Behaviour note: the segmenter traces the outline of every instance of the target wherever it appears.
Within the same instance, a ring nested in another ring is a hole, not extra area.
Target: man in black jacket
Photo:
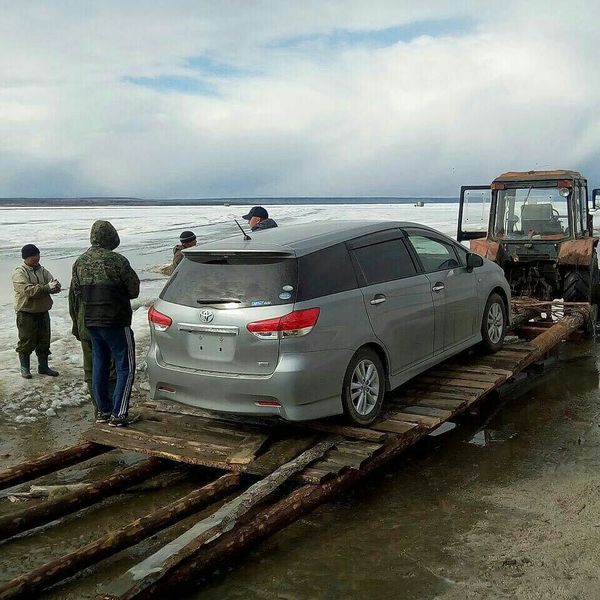
[[[135,374],[135,349],[133,333],[131,329],[132,312],[130,300],[139,296],[139,278],[125,257],[113,251],[120,243],[119,235],[110,222],[98,220],[93,224],[90,236],[91,247],[77,259],[73,267],[71,284],[73,295],[80,300],[83,307],[84,319],[92,344],[92,386],[99,413],[96,422],[119,426],[126,425],[131,391]],[[117,377],[112,400],[109,396],[109,372],[111,356],[114,360]]]
[[[243,219],[248,221],[252,232],[277,227],[277,223],[269,217],[267,210],[261,206],[256,206],[251,208],[248,214],[243,216]]]

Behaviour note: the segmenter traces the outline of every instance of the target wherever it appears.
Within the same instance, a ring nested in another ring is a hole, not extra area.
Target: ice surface
[[[89,403],[83,378],[81,349],[79,343],[72,335],[67,299],[72,264],[77,256],[87,248],[91,224],[98,219],[108,219],[116,226],[121,238],[120,251],[129,259],[142,280],[140,298],[133,303],[134,313],[132,326],[135,334],[138,370],[136,388],[146,394],[145,357],[149,342],[147,307],[159,293],[167,278],[154,271],[157,265],[169,263],[180,232],[186,229],[194,230],[200,242],[238,233],[234,220],[246,212],[248,206],[122,207],[107,206],[90,208],[0,208],[0,277],[3,284],[0,288],[0,418],[16,423],[30,423],[37,420],[55,418],[71,407]],[[59,371],[60,376],[56,378],[38,375],[36,359],[32,356],[32,381],[20,378],[15,347],[17,336],[10,278],[12,270],[20,263],[20,248],[27,243],[34,243],[41,249],[41,263],[61,281],[64,290],[55,297],[51,315],[52,329],[50,365]],[[428,203],[423,207],[415,207],[411,204],[382,205],[320,205],[268,206],[269,214],[283,227],[291,223],[342,219],[363,220],[382,219],[420,222],[453,236],[456,230],[457,205],[450,203]]]

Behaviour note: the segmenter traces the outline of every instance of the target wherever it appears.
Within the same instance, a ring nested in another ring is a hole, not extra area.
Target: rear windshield
[[[295,302],[297,283],[297,262],[295,258],[268,257],[244,257],[195,255],[187,255],[181,262],[159,297],[166,301],[192,307],[210,306],[222,308],[243,308],[287,304]]]

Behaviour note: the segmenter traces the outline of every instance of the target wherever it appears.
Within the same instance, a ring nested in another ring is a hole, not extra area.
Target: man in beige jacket
[[[15,306],[17,326],[19,338],[16,350],[19,355],[21,376],[27,379],[31,379],[30,364],[30,355],[35,350],[38,360],[38,373],[56,377],[59,373],[48,366],[48,357],[50,353],[50,322],[49,311],[53,303],[50,295],[60,292],[62,285],[40,263],[40,251],[34,244],[28,244],[23,247],[21,253],[24,262],[13,271],[12,280],[15,296]]]

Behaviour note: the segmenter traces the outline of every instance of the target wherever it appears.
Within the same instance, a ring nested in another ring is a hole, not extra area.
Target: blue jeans
[[[126,418],[135,374],[135,351],[134,336],[130,327],[96,327],[90,326],[88,329],[92,346],[92,385],[95,398],[101,413],[110,413],[117,418]],[[111,355],[114,359],[115,368],[117,377],[112,400],[109,395],[109,375]]]

